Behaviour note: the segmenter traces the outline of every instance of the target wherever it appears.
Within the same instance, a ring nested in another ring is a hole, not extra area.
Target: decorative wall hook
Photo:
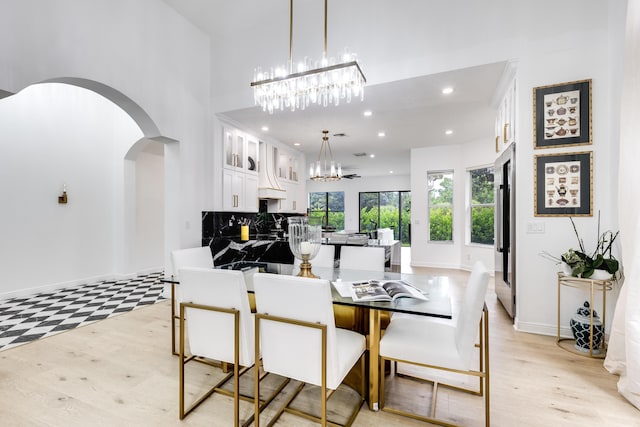
[[[63,192],[61,196],[58,196],[58,203],[61,204],[67,204],[68,198],[67,200],[66,184],[64,184],[63,188]]]

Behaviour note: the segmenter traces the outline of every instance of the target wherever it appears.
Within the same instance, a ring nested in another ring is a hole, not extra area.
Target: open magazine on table
[[[428,298],[422,291],[403,280],[370,280],[366,281],[351,282],[350,291],[351,296],[354,301],[394,301],[399,298],[406,297],[424,300],[428,300]]]

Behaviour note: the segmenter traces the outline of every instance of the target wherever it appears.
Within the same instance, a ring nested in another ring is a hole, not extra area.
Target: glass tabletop
[[[376,272],[372,271],[339,269],[314,267],[312,272],[323,279],[330,280],[332,284],[332,297],[335,304],[376,309],[380,310],[451,319],[452,315],[448,277],[390,272]],[[427,300],[411,298],[399,298],[394,301],[355,301],[349,296],[341,296],[337,288],[344,282],[348,282],[372,280],[395,280],[400,279],[419,290],[426,296]],[[289,264],[280,264],[271,268],[268,272],[272,273],[293,275],[293,266]],[[258,269],[251,271],[247,270],[245,277],[248,291],[253,292],[253,282],[250,275]]]
[[[324,279],[331,281],[332,296],[334,304],[375,309],[392,312],[398,312],[410,314],[451,319],[452,315],[450,296],[449,278],[445,276],[438,276],[389,272],[381,272],[313,267],[313,273]],[[412,298],[399,298],[394,301],[355,301],[349,296],[341,296],[337,288],[343,282],[375,280],[393,280],[400,279],[421,291],[428,299],[424,300]],[[293,264],[253,263],[243,263],[234,266],[226,265],[221,268],[232,268],[244,271],[246,284],[248,292],[253,292],[253,284],[252,275],[258,271],[270,273],[293,275]],[[178,284],[179,282],[170,278],[164,278],[161,282]]]
[[[314,273],[332,282],[332,294],[334,303],[343,305],[367,307],[388,311],[451,319],[452,315],[449,288],[449,279],[445,276],[437,276],[408,274],[392,272],[376,272],[340,269],[329,269],[325,272],[318,267]],[[392,280],[399,279],[422,292],[426,300],[405,297],[399,298],[394,301],[355,301],[350,297],[341,296],[336,287],[342,282],[350,282],[364,280]]]

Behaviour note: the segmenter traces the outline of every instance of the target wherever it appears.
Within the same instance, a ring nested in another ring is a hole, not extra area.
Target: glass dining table
[[[381,318],[396,313],[451,319],[452,315],[449,282],[448,276],[438,276],[392,272],[384,272],[313,267],[313,273],[321,278],[331,282],[332,296],[334,309],[345,309],[353,313],[353,322],[348,326],[359,332],[366,334],[367,338],[368,362],[368,403],[371,410],[377,411],[379,407],[379,345],[382,329]],[[348,288],[351,282],[368,280],[402,280],[422,293],[427,299],[407,298],[399,298],[394,301],[355,301],[351,298]],[[294,266],[290,264],[253,263],[235,263],[215,267],[222,268],[244,270],[248,293],[253,294],[252,274],[258,271],[270,273],[292,275]],[[164,282],[178,283],[167,278]]]

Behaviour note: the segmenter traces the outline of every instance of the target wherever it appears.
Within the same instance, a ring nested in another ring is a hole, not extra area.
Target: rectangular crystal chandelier
[[[359,97],[363,99],[366,79],[357,61],[357,56],[346,49],[338,61],[333,58],[327,59],[327,0],[324,5],[324,44],[323,57],[320,63],[313,63],[309,58],[298,64],[294,73],[292,45],[293,37],[293,0],[290,0],[290,47],[288,67],[277,67],[264,71],[259,67],[255,69],[253,82],[251,84],[254,90],[254,100],[256,105],[260,105],[264,111],[272,113],[276,110],[289,109],[293,112],[297,109],[304,109],[311,104],[319,104],[325,106],[338,105],[342,99],[350,103],[352,98]]]

